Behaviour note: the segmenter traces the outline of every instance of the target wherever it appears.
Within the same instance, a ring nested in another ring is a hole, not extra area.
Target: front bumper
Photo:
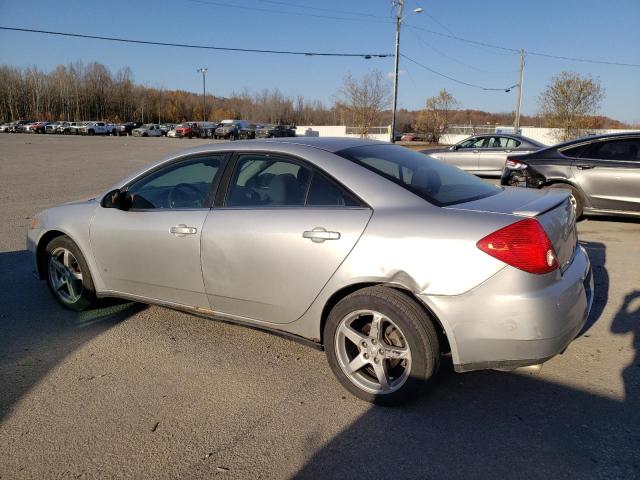
[[[578,246],[571,264],[562,274],[558,271],[545,275],[538,276],[525,273],[511,267],[507,267],[481,285],[464,294],[456,296],[423,296],[422,300],[443,323],[451,348],[455,369],[460,372],[484,369],[508,369],[542,363],[563,351],[584,326],[592,306],[594,281],[587,253],[582,247]]]

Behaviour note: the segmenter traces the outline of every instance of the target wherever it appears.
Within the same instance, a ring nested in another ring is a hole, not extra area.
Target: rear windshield
[[[499,193],[502,189],[497,186],[489,184],[453,166],[448,165],[421,153],[399,146],[378,144],[374,145],[354,147],[336,152],[336,154],[354,162],[394,182],[437,206],[446,206],[470,201],[490,196]]]

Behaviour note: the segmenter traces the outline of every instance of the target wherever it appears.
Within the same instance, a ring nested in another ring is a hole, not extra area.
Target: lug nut
[[[380,355],[384,355],[385,352],[384,349],[380,348],[382,349],[379,349],[379,353]]]
[[[366,360],[367,359],[369,358],[369,354],[368,353],[364,353],[363,356]]]
[[[379,363],[379,360],[376,356],[374,359],[374,363],[377,363],[375,364]]]
[[[376,344],[376,340],[375,339],[371,339],[371,343],[375,345]]]
[[[366,341],[363,341],[361,344],[363,348],[367,348],[367,344]]]

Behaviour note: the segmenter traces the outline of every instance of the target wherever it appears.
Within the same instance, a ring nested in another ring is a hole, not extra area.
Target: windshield
[[[336,154],[354,162],[394,182],[437,206],[446,206],[470,201],[490,196],[499,193],[502,189],[494,185],[489,184],[470,174],[421,153],[399,146],[378,144],[374,145],[355,147],[336,152]]]

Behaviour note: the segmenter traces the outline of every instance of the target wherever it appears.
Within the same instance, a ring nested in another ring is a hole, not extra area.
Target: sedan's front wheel
[[[96,303],[95,290],[88,266],[80,250],[70,238],[65,236],[55,237],[46,247],[47,263],[47,283],[57,301],[65,308],[76,311],[81,311],[89,308]]]
[[[373,403],[388,405],[400,403],[414,396],[431,379],[438,369],[440,352],[437,335],[432,321],[423,309],[412,299],[400,291],[390,288],[377,286],[359,290],[343,299],[331,310],[324,331],[325,344],[328,361],[334,373],[342,384],[357,397]]]

